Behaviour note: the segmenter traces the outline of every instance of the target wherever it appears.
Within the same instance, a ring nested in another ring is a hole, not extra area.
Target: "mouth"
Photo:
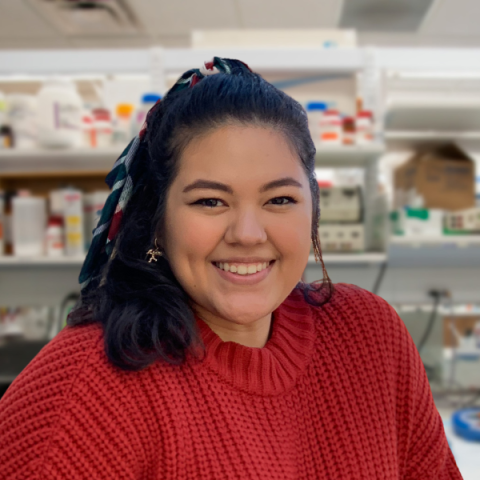
[[[257,274],[263,271],[268,269],[276,260],[272,260],[267,262],[249,263],[242,263],[214,262],[211,263],[218,269],[235,275],[242,276],[249,276]]]

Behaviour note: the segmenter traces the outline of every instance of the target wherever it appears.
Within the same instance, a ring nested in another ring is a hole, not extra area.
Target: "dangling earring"
[[[150,255],[150,260],[149,258],[148,263],[151,263],[152,261],[157,262],[157,258],[155,257],[159,257],[163,256],[163,253],[159,248],[157,244],[157,240],[155,237],[155,249],[150,249],[147,253],[147,255]]]

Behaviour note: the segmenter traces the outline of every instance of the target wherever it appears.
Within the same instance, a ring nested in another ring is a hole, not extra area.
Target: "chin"
[[[238,301],[228,302],[227,306],[224,303],[216,308],[218,313],[221,317],[239,324],[246,324],[254,322],[270,314],[277,306],[272,303],[271,308],[269,308],[269,302],[265,302],[265,299],[259,301],[254,304],[249,303],[249,301],[245,299],[239,299]]]

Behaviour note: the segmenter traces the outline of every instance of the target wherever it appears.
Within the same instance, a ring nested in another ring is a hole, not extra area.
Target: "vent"
[[[344,0],[340,21],[340,28],[353,28],[359,31],[378,32],[386,32],[390,33],[399,32],[416,32],[421,24],[425,16],[431,7],[433,0]]]
[[[28,0],[31,5],[48,21],[64,34],[71,36],[103,36],[135,34],[140,32],[138,21],[124,0]]]

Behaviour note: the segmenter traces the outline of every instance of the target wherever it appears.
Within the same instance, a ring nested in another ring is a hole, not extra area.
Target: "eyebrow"
[[[203,179],[199,179],[185,187],[182,193],[186,193],[195,189],[208,189],[219,190],[233,195],[233,189],[228,185],[218,182]],[[263,193],[269,190],[284,186],[295,186],[301,188],[303,188],[302,184],[298,182],[298,181],[291,177],[285,177],[280,179],[270,182],[264,185],[260,188],[260,192]]]

